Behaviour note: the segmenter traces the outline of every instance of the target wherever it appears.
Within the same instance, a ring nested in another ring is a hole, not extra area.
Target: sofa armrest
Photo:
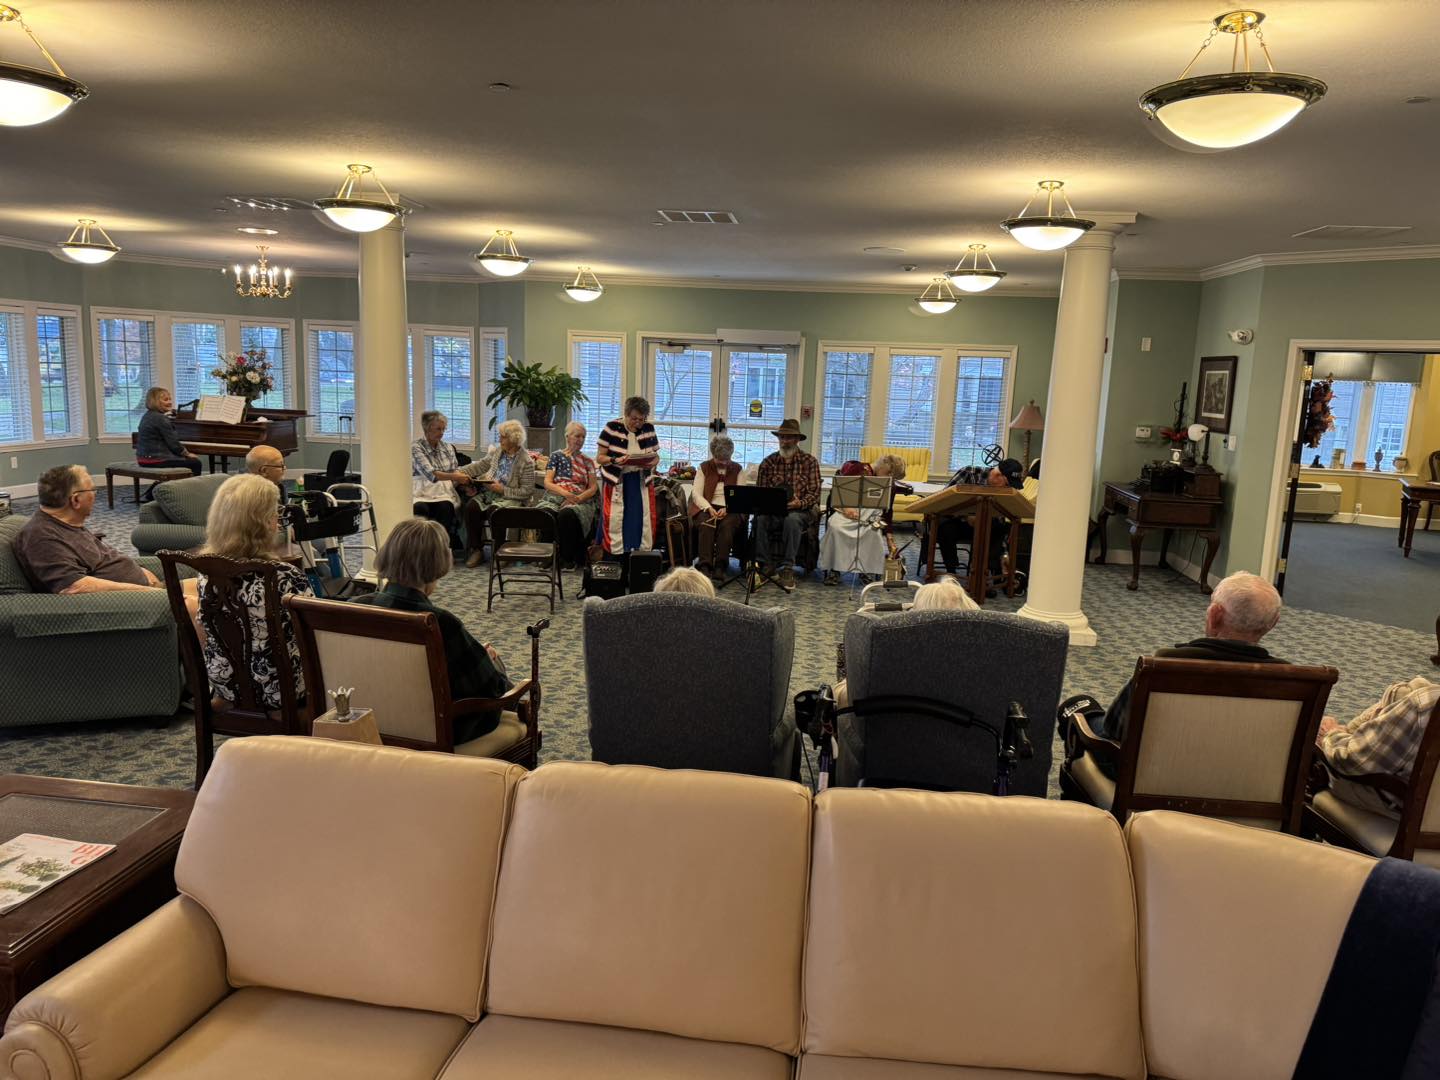
[[[217,927],[200,905],[182,895],[22,998],[11,1011],[0,1046],[0,1076],[37,1080],[112,1080],[129,1074],[171,1042],[229,993],[224,947]]]
[[[30,638],[160,629],[173,624],[168,598],[162,589],[63,595],[43,593],[21,594],[6,597],[0,607],[0,635],[17,638]]]

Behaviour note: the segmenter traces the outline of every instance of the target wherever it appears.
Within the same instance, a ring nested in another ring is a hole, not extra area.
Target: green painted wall
[[[556,283],[530,282],[525,285],[525,345],[527,361],[565,366],[568,330],[627,333],[626,392],[639,392],[638,332],[712,333],[719,327],[798,331],[805,337],[803,404],[813,404],[819,342],[852,341],[940,345],[965,344],[1018,347],[1013,399],[1016,408],[1032,397],[1043,404],[1049,382],[1057,299],[997,296],[970,297],[945,316],[917,315],[906,298],[890,294],[862,294],[636,286],[608,286],[601,300],[584,306],[570,300]],[[1011,453],[1019,453],[1023,447],[1023,434],[1011,437]],[[1044,434],[1038,433],[1032,444],[1037,454]],[[811,420],[801,420],[802,427],[813,434]]]

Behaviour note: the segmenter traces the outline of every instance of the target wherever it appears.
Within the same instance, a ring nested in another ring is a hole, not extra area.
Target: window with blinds
[[[101,395],[102,435],[127,435],[135,430],[145,410],[144,398],[155,377],[155,322],[153,317],[102,317],[96,319],[96,335],[99,365],[99,380],[97,388]]]
[[[173,370],[173,396],[177,407],[203,396],[226,394],[225,384],[211,373],[223,363],[225,351],[225,329],[223,323],[214,321],[189,321],[177,319],[171,322],[172,362]]]
[[[41,309],[36,316],[37,350],[37,368],[41,392],[41,409],[44,437],[48,439],[82,437],[86,432],[84,409],[84,381],[79,340],[78,317],[74,314]]]
[[[593,447],[603,425],[620,416],[623,392],[624,337],[620,335],[588,335],[570,334],[570,370],[581,382],[588,401],[571,409],[571,420],[584,424],[587,432],[587,445]]]
[[[736,446],[734,460],[748,464],[759,463],[777,447],[772,431],[784,421],[787,398],[790,353],[782,350],[726,348],[725,395],[727,430]],[[695,465],[709,457],[708,440],[697,458],[690,459]]]
[[[816,453],[822,465],[838,466],[846,461],[858,458],[861,446],[865,444],[874,353],[870,351],[826,350],[823,355],[822,401]]]
[[[1006,396],[1008,358],[959,355],[957,362],[957,377],[949,459],[950,470],[983,464],[984,449],[993,445],[1005,446],[1006,419],[1004,415]]]
[[[476,393],[477,403],[477,417],[481,428],[476,443],[477,448],[488,445],[494,438],[486,432],[492,432],[495,425],[505,418],[505,408],[503,404],[492,406],[485,402],[493,388],[493,383],[503,375],[507,357],[508,331],[502,328],[482,328],[479,341],[480,385]]]
[[[653,349],[654,386],[651,419],[656,428],[662,466],[683,460],[697,465],[708,457],[709,423],[712,418],[711,395],[717,349],[707,346],[672,347],[657,344]],[[737,441],[737,459],[740,448]]]
[[[308,379],[308,433],[332,437],[351,434],[355,429],[356,403],[356,336],[354,324],[307,323],[306,328],[306,352]]]
[[[290,328],[286,325],[242,322],[240,326],[240,338],[239,351],[262,350],[272,366],[271,376],[275,384],[274,389],[257,399],[255,403],[258,407],[279,409],[294,408],[294,361]]]
[[[1380,449],[1385,462],[1405,452],[1415,390],[1414,384],[1403,382],[1377,382],[1374,388],[1372,431],[1371,437],[1365,445],[1368,450]]]
[[[0,443],[27,443],[33,440],[30,392],[30,368],[27,356],[24,310],[0,310]]]
[[[443,412],[448,420],[446,440],[468,447],[475,446],[473,394],[474,387],[472,345],[469,334],[423,332],[425,367],[425,407]]]
[[[1342,467],[1363,460],[1373,467],[1373,454],[1378,449],[1382,453],[1382,469],[1395,457],[1406,453],[1416,387],[1412,382],[1345,380],[1336,379],[1332,384],[1333,397],[1329,405],[1335,424],[1322,438],[1316,452],[1323,466],[1329,467],[1335,450],[1340,449]]]
[[[891,352],[884,436],[884,444],[892,447],[927,448],[933,445],[936,391],[941,357],[936,354]]]

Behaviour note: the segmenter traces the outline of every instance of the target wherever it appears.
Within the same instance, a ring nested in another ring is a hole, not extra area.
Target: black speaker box
[[[622,563],[618,560],[602,559],[587,566],[584,572],[582,590],[584,596],[608,599],[624,595],[625,591],[624,571]]]
[[[653,591],[654,583],[663,571],[664,563],[663,553],[656,551],[634,551],[628,555],[628,587],[631,594]]]

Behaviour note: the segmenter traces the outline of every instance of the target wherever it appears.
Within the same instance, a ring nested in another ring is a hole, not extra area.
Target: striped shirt
[[[434,483],[436,471],[458,472],[458,460],[455,448],[451,443],[442,442],[432,447],[426,438],[422,437],[412,442],[412,477],[419,478],[425,483]]]
[[[617,419],[607,423],[598,437],[599,450],[609,455],[618,457],[632,452],[631,435],[623,420]],[[635,443],[641,454],[658,454],[659,446],[658,436],[653,425],[646,421],[634,435]],[[600,476],[609,484],[620,484],[622,472],[631,470],[621,466],[610,464],[599,467]],[[650,466],[641,469],[646,483],[650,482],[654,469]]]
[[[1410,775],[1427,722],[1440,698],[1440,685],[1420,676],[1408,681],[1390,684],[1378,702],[1320,740],[1319,746],[1329,766],[1341,776],[1387,774],[1405,781]]]

